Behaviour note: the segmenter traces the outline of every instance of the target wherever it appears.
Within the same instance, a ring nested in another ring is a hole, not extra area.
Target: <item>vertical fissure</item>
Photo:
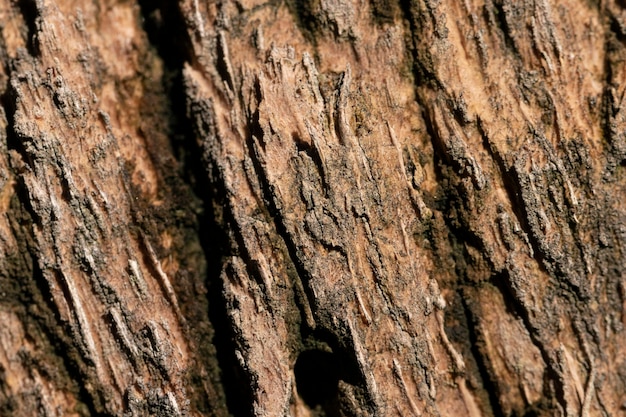
[[[469,341],[471,348],[471,352],[475,360],[483,386],[489,399],[490,405],[490,409],[493,413],[493,417],[506,417],[500,405],[499,396],[501,387],[499,387],[496,380],[492,377],[493,375],[488,366],[488,359],[480,352],[479,345],[480,334],[478,327],[477,318],[475,314],[472,310],[468,301],[472,298],[467,296],[461,290],[461,297],[463,308],[467,322],[467,327],[469,334]]]
[[[513,287],[513,278],[508,270],[503,270],[501,277],[503,279],[494,279],[493,283],[502,295],[505,301],[507,306],[511,308],[513,315],[520,318],[529,336],[532,343],[539,351],[543,360],[546,365],[546,378],[554,383],[555,396],[560,405],[566,408],[566,402],[562,376],[557,368],[558,364],[551,358],[545,345],[541,341],[537,333],[538,329],[532,324],[532,320],[529,312],[524,306]],[[547,390],[544,390],[546,397],[549,397]]]
[[[185,63],[192,60],[192,47],[181,11],[177,2],[139,0],[145,30],[149,40],[164,63],[163,87],[167,98],[169,122],[169,139],[180,168],[180,175],[201,205],[197,217],[197,233],[207,265],[205,283],[207,290],[207,310],[205,314],[212,328],[211,342],[214,349],[204,349],[207,353],[215,357],[199,357],[213,374],[211,378],[219,404],[211,404],[207,398],[201,398],[202,387],[207,385],[200,374],[191,377],[191,383],[199,393],[194,399],[197,410],[208,415],[252,415],[252,395],[250,391],[250,382],[243,375],[235,355],[235,335],[227,313],[227,304],[223,295],[224,287],[220,277],[223,271],[224,257],[228,255],[229,245],[225,230],[227,213],[219,214],[225,199],[225,194],[219,183],[219,173],[211,171],[202,158],[203,153],[195,137],[194,126],[187,113],[188,104],[182,71]]]

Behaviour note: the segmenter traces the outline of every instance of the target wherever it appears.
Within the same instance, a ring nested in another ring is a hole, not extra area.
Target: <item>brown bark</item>
[[[508,416],[616,416],[624,413],[626,379],[623,276],[626,264],[626,119],[624,108],[626,14],[620,2],[408,1],[202,2],[0,0],[0,225],[0,414],[9,415]]]

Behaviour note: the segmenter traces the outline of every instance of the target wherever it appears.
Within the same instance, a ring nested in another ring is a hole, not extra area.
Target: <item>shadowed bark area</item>
[[[626,118],[623,105],[626,77],[626,14],[620,2],[433,1],[138,1],[0,0],[0,321],[0,415],[251,416],[617,416],[624,413],[626,379],[623,276],[626,265]]]

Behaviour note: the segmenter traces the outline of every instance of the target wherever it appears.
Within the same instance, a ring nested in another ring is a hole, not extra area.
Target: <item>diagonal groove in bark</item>
[[[528,203],[522,194],[524,190],[522,183],[524,173],[515,164],[511,171],[507,169],[498,151],[494,149],[482,127],[480,118],[476,124],[483,139],[484,146],[495,161],[500,171],[500,177],[505,179],[505,186],[510,202],[519,221],[533,245],[533,255],[545,268],[550,269],[550,275],[557,280],[561,279],[570,284],[569,275],[563,268],[560,261],[554,257],[545,242],[541,243],[536,231],[528,223],[531,214],[526,212]],[[568,406],[564,392],[564,375],[550,350],[545,347],[546,340],[538,333],[535,325],[531,325],[530,316],[521,298],[517,295],[507,298],[512,301],[518,310],[519,317],[524,317],[525,325],[531,335],[534,344],[539,347],[547,365],[549,377],[555,382],[557,390],[556,397],[565,410]],[[463,161],[459,164],[458,155],[454,155],[454,149],[447,149],[446,138],[440,138],[434,128],[433,111],[434,105],[425,99],[429,94],[423,92],[417,94],[418,100],[424,109],[424,118],[432,140],[435,157],[440,159],[441,163],[452,166],[452,176],[456,175],[462,178],[467,173],[458,172],[464,170]],[[467,240],[466,231],[461,229],[471,229],[471,224],[461,223],[461,228],[448,223],[448,227],[451,233],[455,233],[461,242],[471,243],[471,239]],[[418,50],[414,45],[413,56],[416,68],[419,62],[429,62],[429,56],[421,56]],[[408,14],[412,22],[421,19],[426,19],[411,7]],[[578,285],[571,285],[568,289],[578,296],[584,297]],[[428,89],[417,80],[415,86],[419,89]],[[448,109],[444,103],[442,111],[449,111],[456,116],[454,109]],[[458,211],[463,211],[462,202],[456,201]],[[440,94],[443,90],[431,86],[431,92],[438,90]],[[508,272],[510,286],[513,278]],[[493,271],[493,261],[490,266]],[[511,294],[518,294],[515,290]],[[572,231],[573,236],[578,234]],[[474,186],[478,185],[475,181]]]
[[[209,368],[211,382],[207,385],[206,375],[194,376],[192,381],[199,391],[204,384],[204,391],[210,391],[213,398],[203,400],[200,391],[196,397],[198,410],[211,415],[219,416],[228,414],[243,415],[251,406],[250,381],[244,378],[235,355],[234,333],[227,316],[227,307],[223,294],[223,285],[220,280],[223,267],[223,257],[228,254],[228,244],[224,228],[229,224],[235,224],[226,211],[223,225],[217,222],[213,208],[222,204],[225,195],[220,174],[205,165],[200,147],[194,138],[193,122],[186,110],[188,104],[182,73],[183,66],[192,59],[192,47],[179,6],[171,2],[139,0],[139,4],[144,18],[144,28],[152,45],[156,48],[166,68],[163,79],[167,97],[170,134],[169,138],[181,167],[182,178],[202,204],[202,210],[198,217],[199,226],[197,232],[207,264],[207,275],[204,279],[206,283],[208,305],[205,314],[213,329],[212,338],[204,341],[215,348],[214,357],[202,358]]]
[[[411,64],[411,68],[413,75],[416,89],[428,85],[432,85],[434,89],[440,90],[444,87],[438,79],[432,67],[432,58],[429,56],[418,56],[417,45],[418,39],[415,35],[410,37],[410,51],[412,60]],[[422,32],[419,20],[419,11],[416,10],[418,1],[412,0],[399,0],[400,8],[403,14],[403,19],[407,21],[410,29],[410,33],[417,34]]]
[[[262,189],[264,200],[266,201],[271,219],[278,234],[287,247],[291,263],[295,268],[297,272],[297,279],[301,282],[293,284],[299,287],[302,287],[306,296],[306,302],[311,310],[315,311],[315,298],[311,291],[309,283],[310,278],[310,274],[301,261],[296,244],[291,236],[288,232],[283,215],[277,206],[277,198],[276,193],[271,191],[271,184],[263,167],[263,162],[260,157],[258,146],[255,136],[250,134],[247,140],[247,144],[248,154],[251,159]],[[251,121],[250,132],[257,132],[263,135],[262,129],[253,126],[254,121]],[[252,275],[259,279],[258,272],[253,271]],[[303,318],[305,315],[304,311],[300,312]],[[261,136],[258,140],[264,140]]]
[[[470,335],[468,342],[471,347],[470,351],[478,367],[479,374],[472,376],[480,378],[482,388],[489,400],[489,410],[496,417],[501,417],[505,415],[498,400],[497,379],[488,368],[489,359],[482,354],[477,347],[477,318],[465,299],[465,296],[461,295],[461,302],[466,321],[465,325]],[[484,249],[483,241],[471,231],[469,224],[455,225],[446,216],[446,225],[449,235],[449,243],[458,258],[465,258],[463,262],[469,260],[464,244]],[[443,172],[442,166],[452,167],[445,161],[449,159],[449,154],[442,149],[441,142],[435,138],[436,134],[433,129],[427,109],[423,111],[429,134],[433,141],[434,157],[437,167],[438,181],[441,188],[446,176],[451,175]],[[455,196],[453,201],[447,201],[444,207],[437,207],[438,211],[447,212],[455,205],[462,206],[461,197]],[[457,266],[456,271],[458,282],[466,281],[462,285],[470,286],[474,284],[464,280],[468,279],[464,276],[466,271],[462,270]],[[486,256],[489,267],[493,272],[494,268],[492,260]],[[443,190],[446,195],[454,194],[447,190]],[[456,291],[462,294],[462,289]],[[428,109],[428,105],[423,108]],[[518,300],[513,300],[516,304]]]
[[[228,192],[224,188],[225,181],[222,174],[215,164],[209,163],[203,150],[194,140],[189,140],[188,145],[193,151],[187,156],[184,165],[190,170],[189,174],[194,184],[193,188],[202,198],[205,210],[200,219],[201,242],[208,261],[207,275],[209,306],[208,314],[215,331],[213,340],[227,409],[232,415],[248,415],[252,407],[252,387],[254,383],[236,356],[238,335],[228,315],[229,306],[224,296],[224,283],[221,278],[221,274],[230,274],[229,266],[224,259],[236,249],[227,234],[227,227],[237,228],[227,197]],[[197,129],[197,124],[207,122],[202,119],[202,111],[190,105],[187,116],[190,125]],[[185,86],[181,85],[180,92],[184,91]],[[195,116],[199,120],[192,120]],[[210,117],[205,113],[204,117]]]
[[[493,0],[493,16],[495,17],[494,21],[498,26],[505,40],[505,44],[510,48],[515,55],[519,55],[519,51],[511,34],[511,30],[507,18],[507,14],[504,8],[505,6],[505,2],[500,0]],[[509,5],[506,6],[510,7]]]
[[[519,294],[521,290],[512,284],[514,280],[509,270],[504,270],[501,277],[505,277],[506,287],[500,282],[496,285],[505,298],[511,302],[517,316],[522,318],[534,345],[538,348],[547,366],[546,373],[547,377],[552,380],[556,389],[556,398],[563,408],[567,407],[564,391],[564,376],[559,364],[547,348],[538,328],[534,325],[528,310]],[[521,198],[521,189],[520,180],[514,166],[510,171],[505,168],[503,158],[494,149],[482,127],[479,119],[476,127],[483,137],[484,147],[496,163],[504,180],[505,187],[517,218],[533,247],[533,254],[539,265],[545,268],[548,261],[544,258],[545,252],[537,241],[528,224],[528,215],[526,211],[526,205]],[[438,180],[440,184],[449,179],[445,175],[462,177],[468,175],[458,172],[464,168],[445,146],[443,139],[438,137],[434,129],[430,110],[432,106],[425,103],[421,103],[424,109],[424,116],[429,134],[433,141],[434,157],[439,160],[438,166],[447,166],[451,168],[453,174],[444,174],[441,169],[437,171],[440,176]],[[448,218],[446,222],[450,235],[455,235],[459,242],[484,248],[481,240],[472,233],[470,224],[452,225]],[[480,376],[486,389],[492,385],[491,375],[485,366],[489,359],[482,356],[474,347],[472,352],[476,358],[480,371]],[[492,410],[497,416],[502,414],[493,392],[489,392]],[[447,203],[452,206],[457,206],[457,210],[463,210],[461,198],[457,196],[455,200]],[[496,274],[492,260],[487,257],[492,274]],[[475,330],[472,325],[467,327],[475,338]],[[445,195],[455,195],[446,190]],[[451,210],[446,206],[445,211]],[[457,273],[463,273],[457,269]]]
[[[28,51],[31,56],[38,56],[41,54],[39,40],[37,36],[38,26],[38,19],[40,15],[40,11],[39,8],[41,4],[36,0],[18,0],[16,3],[20,10],[28,29],[28,39],[26,44]]]
[[[533,254],[539,265],[543,266],[542,255],[530,230],[527,220],[527,216],[524,210],[524,205],[520,196],[518,183],[513,181],[511,177],[514,171],[507,169],[504,158],[491,141],[483,127],[483,122],[479,119],[477,121],[477,128],[483,139],[483,147],[488,153],[498,168],[498,172],[503,180],[503,184],[517,220],[526,236],[530,236],[530,241],[533,250]]]
[[[492,411],[494,417],[504,417],[505,414],[500,405],[498,398],[499,391],[502,389],[495,378],[493,373],[488,366],[488,359],[480,351],[478,347],[479,337],[479,332],[477,324],[478,319],[475,313],[471,308],[468,301],[472,296],[467,297],[461,288],[459,292],[462,299],[463,310],[467,321],[467,328],[469,332],[471,348],[471,352],[477,364],[483,386],[489,398],[490,411]]]
[[[547,366],[546,371],[546,377],[554,382],[556,390],[556,398],[562,407],[566,408],[566,400],[564,394],[563,374],[555,360],[550,354],[549,349],[542,340],[540,331],[532,320],[528,308],[521,299],[519,292],[513,285],[514,281],[509,270],[503,270],[501,277],[504,279],[498,280],[495,279],[497,275],[494,278],[493,283],[505,300],[510,301],[506,304],[513,310],[514,315],[521,318],[533,344],[540,352],[544,362]],[[550,394],[547,387],[544,387],[546,400],[550,398]]]
[[[294,267],[297,274],[291,278],[301,319],[300,330],[300,336],[304,345],[321,343],[330,346],[332,354],[343,358],[339,363],[343,365],[337,372],[339,376],[348,383],[354,385],[364,385],[364,377],[353,363],[357,362],[331,329],[327,329],[315,322],[315,317],[318,313],[316,298],[310,284],[311,272],[305,267],[304,256],[299,251],[294,237],[288,230],[287,220],[284,211],[279,209],[280,202],[276,192],[272,190],[273,185],[268,176],[262,154],[261,143],[264,143],[264,131],[258,123],[258,109],[256,114],[248,117],[248,133],[246,141],[248,155],[252,161],[254,169],[262,189],[263,197],[276,232],[286,247],[289,257],[285,262]],[[319,242],[330,251],[337,251],[346,257],[343,247],[325,242]],[[260,272],[253,269],[249,273],[261,283]],[[246,248],[243,237],[239,232],[238,237],[240,247]],[[319,151],[316,146],[311,146],[313,153],[319,156]],[[249,255],[246,263],[249,267],[254,264]],[[325,193],[331,191],[326,183]],[[308,230],[306,224],[303,229]],[[343,361],[349,362],[347,366]]]

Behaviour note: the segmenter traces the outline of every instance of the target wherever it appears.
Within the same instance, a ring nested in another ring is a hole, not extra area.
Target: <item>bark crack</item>
[[[165,67],[162,81],[167,101],[169,139],[180,168],[180,175],[201,205],[197,214],[198,228],[196,232],[207,264],[205,283],[207,290],[207,301],[206,310],[198,313],[206,317],[200,321],[208,321],[212,329],[210,339],[203,335],[202,358],[209,372],[190,375],[195,392],[194,407],[207,415],[221,416],[230,415],[246,415],[252,406],[249,380],[243,378],[235,353],[234,334],[228,318],[226,301],[223,295],[223,284],[220,280],[224,264],[223,260],[229,250],[228,240],[224,228],[229,221],[225,218],[219,219],[224,194],[218,174],[212,167],[204,164],[200,147],[195,138],[193,123],[188,112],[188,100],[182,74],[184,64],[193,61],[192,43],[186,30],[185,20],[177,3],[163,0],[159,1],[139,0],[145,30],[151,44],[157,51]],[[170,298],[176,295],[171,285],[166,291]],[[204,393],[208,393],[213,397],[208,399]],[[194,322],[192,329],[199,324]]]

